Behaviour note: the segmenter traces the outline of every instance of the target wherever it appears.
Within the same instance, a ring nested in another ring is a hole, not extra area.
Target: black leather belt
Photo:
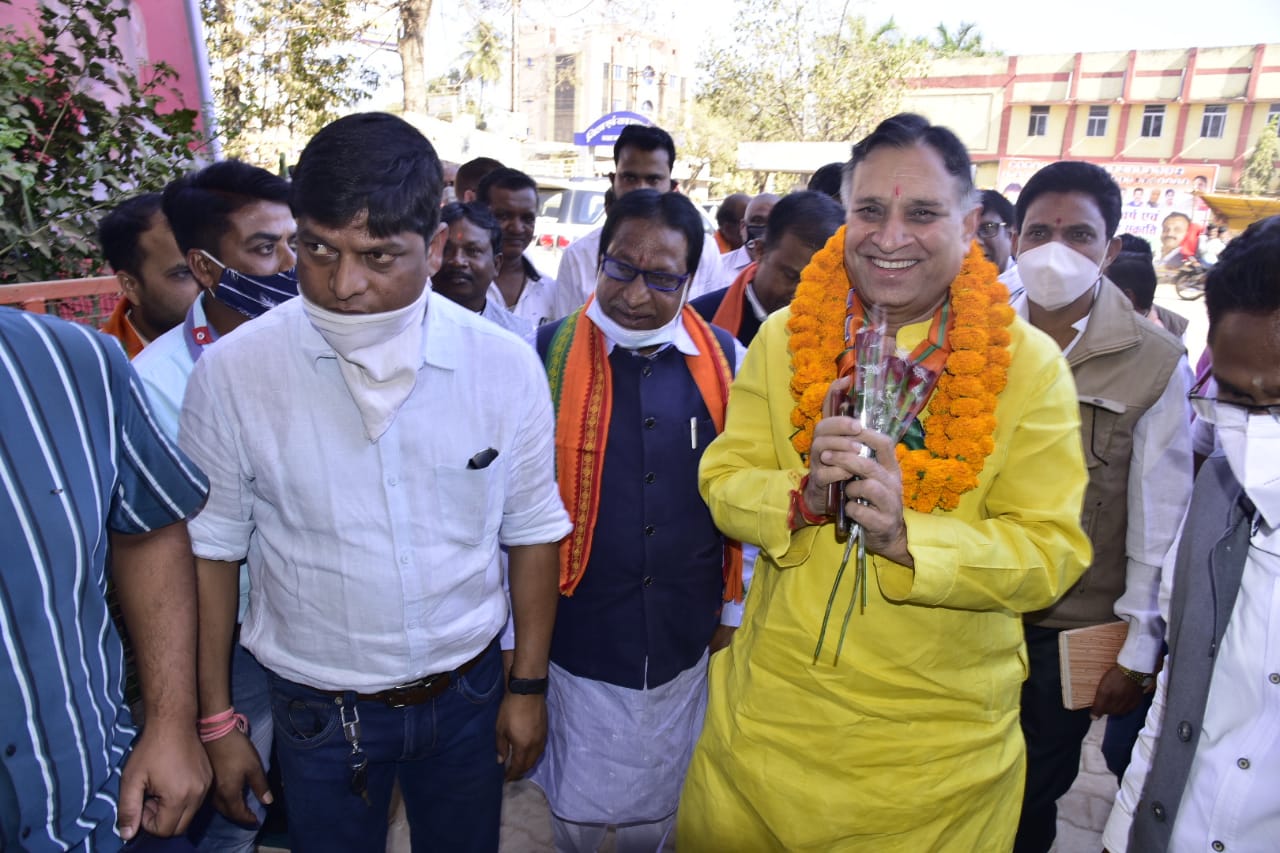
[[[492,642],[474,657],[452,671],[429,675],[411,682],[372,693],[357,693],[357,701],[372,701],[381,702],[392,708],[400,708],[422,704],[441,695],[453,682],[473,669],[490,650]],[[319,690],[323,694],[338,697],[347,695],[346,691]]]

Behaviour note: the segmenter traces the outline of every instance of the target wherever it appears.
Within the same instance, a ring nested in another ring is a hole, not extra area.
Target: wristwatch
[[[1129,669],[1117,663],[1117,667],[1126,678],[1138,685],[1145,691],[1151,689],[1155,683],[1155,675],[1150,673],[1143,673]]]
[[[547,677],[536,679],[523,679],[509,676],[508,683],[508,690],[510,693],[523,695],[542,695],[546,693],[548,689],[549,681]]]

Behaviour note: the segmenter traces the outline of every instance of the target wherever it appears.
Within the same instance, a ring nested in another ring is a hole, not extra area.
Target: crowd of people
[[[1186,358],[1185,320],[1154,305],[1156,257],[1118,231],[1124,194],[1101,167],[1069,160],[1044,166],[1011,201],[974,185],[968,153],[953,132],[910,113],[891,117],[797,192],[726,197],[713,232],[672,179],[676,145],[661,127],[627,126],[618,137],[604,224],[566,248],[554,278],[529,260],[539,202],[535,180],[494,160],[464,163],[448,181],[430,141],[399,117],[365,112],[336,120],[313,136],[287,180],[234,159],[215,163],[118,205],[101,222],[101,245],[125,295],[104,331],[0,308],[0,525],[6,543],[0,609],[9,710],[0,723],[0,850],[252,850],[267,808],[282,795],[292,850],[383,850],[394,789],[403,800],[414,850],[497,850],[504,782],[528,776],[546,794],[557,851],[662,851],[1050,851],[1059,798],[1073,785],[1091,720],[1108,717],[1106,759],[1122,784],[1103,840],[1110,851],[1267,850],[1280,820],[1274,789],[1280,733],[1280,562],[1280,216],[1217,246],[1208,279],[1209,349],[1194,373]],[[1085,707],[1070,707],[1065,632],[1113,625],[1121,636]],[[901,436],[871,428],[878,374],[896,372],[916,384],[900,402]],[[142,693],[131,709],[124,699],[126,636]]]

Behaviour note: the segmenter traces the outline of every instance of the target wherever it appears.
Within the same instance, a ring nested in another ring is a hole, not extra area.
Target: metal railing
[[[9,305],[36,313],[50,314],[71,321],[98,327],[108,318],[121,298],[119,281],[114,275],[86,278],[4,285],[0,285],[0,305]]]

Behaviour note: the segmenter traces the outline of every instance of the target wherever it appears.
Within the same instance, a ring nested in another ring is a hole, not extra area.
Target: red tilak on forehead
[[[895,186],[894,190],[894,194],[895,198],[897,198],[901,196],[901,190],[899,186]]]
[[[1056,220],[1055,218],[1055,226],[1060,226],[1062,221],[1061,218],[1057,218]]]

